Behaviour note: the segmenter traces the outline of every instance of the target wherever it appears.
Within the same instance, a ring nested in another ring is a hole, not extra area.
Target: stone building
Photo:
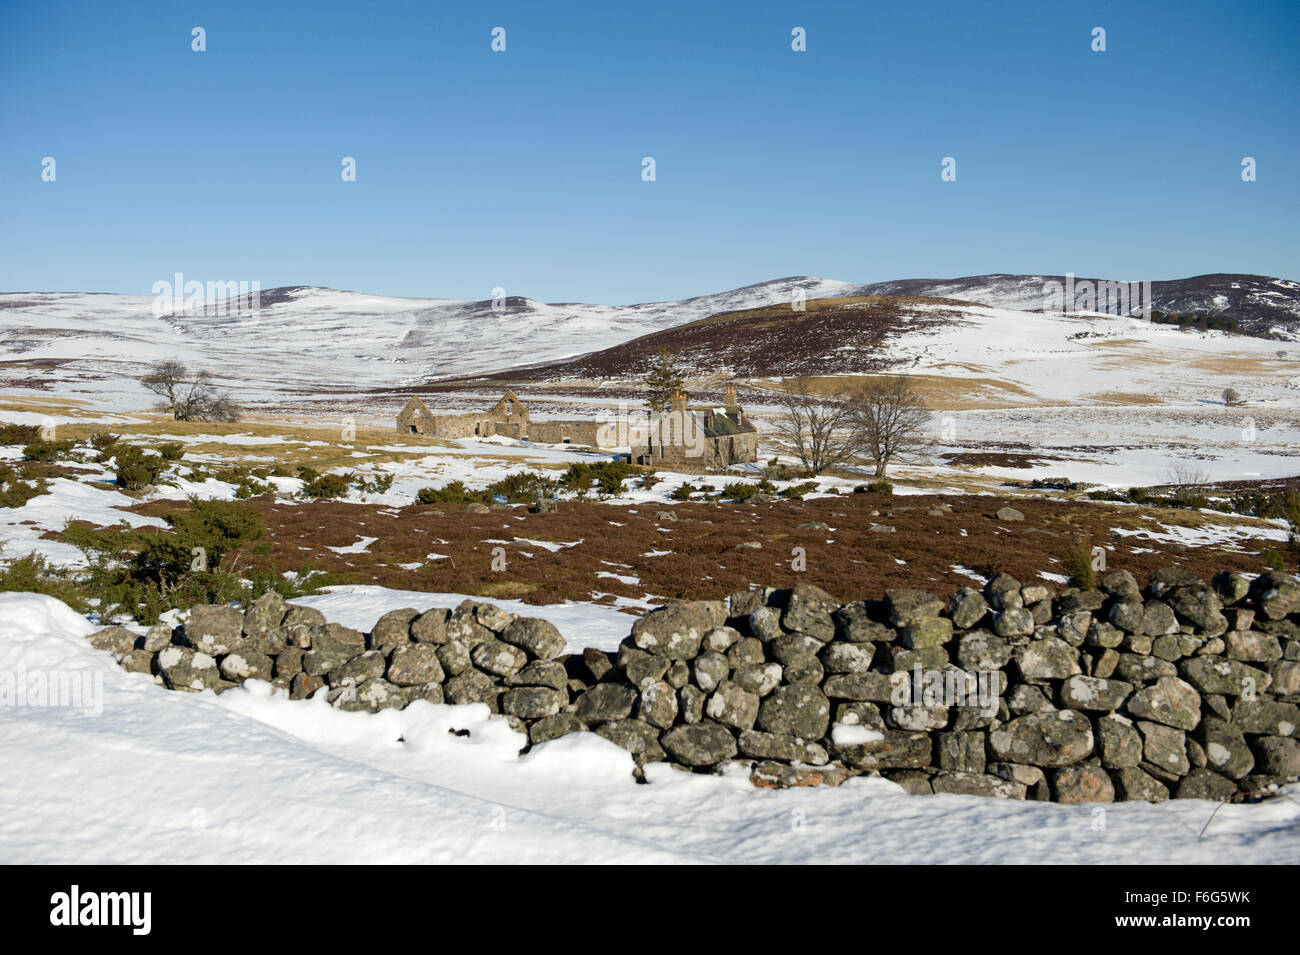
[[[622,412],[616,420],[578,419],[532,420],[528,410],[509,389],[491,409],[481,412],[434,414],[419,397],[412,397],[397,416],[396,428],[398,432],[441,438],[487,437],[497,435],[548,444],[570,444],[598,448],[630,447],[632,463],[677,470],[702,471],[757,460],[758,435],[752,423],[744,415],[732,386],[727,387],[723,407],[689,408],[686,394],[675,395],[670,411],[656,418]]]
[[[496,404],[489,411],[435,415],[418,396],[412,397],[397,416],[396,430],[402,433],[419,434],[442,438],[453,438],[500,435],[516,438],[528,437],[529,413],[513,391],[507,390]]]
[[[758,461],[758,434],[752,422],[744,416],[733,386],[727,385],[723,407],[689,408],[687,395],[679,392],[672,400],[670,411],[651,423],[647,433],[631,446],[632,463],[675,470],[698,471],[729,467],[733,464]]]
[[[492,408],[483,412],[434,414],[419,397],[412,397],[397,416],[396,428],[398,432],[444,438],[503,436],[542,443],[571,444],[598,447],[616,446],[619,432],[617,427],[608,427],[605,422],[591,419],[533,421],[528,410],[511,390],[507,390]]]

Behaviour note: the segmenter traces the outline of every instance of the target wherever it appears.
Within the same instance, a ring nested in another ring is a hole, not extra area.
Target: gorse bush
[[[791,486],[784,489],[779,492],[782,497],[794,500],[802,500],[805,495],[817,491],[818,487],[817,483],[813,481],[809,481],[796,485]]]
[[[555,481],[535,472],[522,471],[511,474],[492,484],[483,493],[483,497],[489,499],[498,495],[504,497],[511,503],[529,503],[540,497],[549,497],[554,496],[557,486]]]
[[[377,474],[370,478],[358,474],[353,476],[353,483],[362,494],[381,494],[386,492],[391,488],[394,478],[394,474]]]
[[[39,476],[28,477],[11,466],[0,463],[0,507],[12,508],[20,507],[32,498],[47,492],[47,483]]]
[[[683,501],[690,500],[693,494],[700,490],[696,488],[688,482],[684,482],[673,490],[670,494],[670,498],[674,500]]]
[[[1166,493],[1154,488],[1133,487],[1124,492],[1099,490],[1087,492],[1088,499],[1099,501],[1126,502],[1152,507],[1183,509],[1199,509],[1269,519],[1284,519],[1293,524],[1292,515],[1300,517],[1300,487],[1293,485],[1281,491],[1269,492],[1244,491],[1218,496],[1195,492],[1183,487]]]
[[[440,488],[424,488],[417,493],[416,504],[466,504],[473,503],[492,504],[497,496],[503,497],[510,503],[530,503],[540,497],[552,497],[559,486],[555,481],[535,472],[521,471],[509,475],[489,485],[484,490],[470,491],[461,480],[452,481]]]
[[[63,602],[81,614],[92,610],[86,597],[76,582],[72,572],[61,568],[52,568],[40,554],[32,553],[15,559],[0,567],[0,591],[37,593],[53,597]]]
[[[629,478],[641,473],[639,468],[625,462],[608,460],[596,462],[578,462],[571,464],[558,480],[559,486],[574,493],[580,498],[584,497],[594,489],[602,496],[607,497],[623,494],[623,482]]]
[[[756,483],[744,482],[734,482],[726,484],[719,492],[717,496],[719,500],[732,500],[738,502],[743,502],[757,494],[765,494],[776,495],[777,487],[765,478]]]
[[[23,454],[26,459],[39,462],[50,463],[67,456],[75,446],[75,442],[71,440],[59,441],[50,441],[39,437],[24,446]]]
[[[855,493],[880,493],[893,495],[893,486],[890,482],[884,481],[877,481],[868,483],[863,485],[859,485],[854,488]]]
[[[351,475],[325,474],[318,474],[305,483],[301,492],[303,496],[314,499],[329,498],[337,498],[346,495],[351,485]]]
[[[471,495],[461,480],[451,481],[441,488],[423,488],[417,494],[416,503],[425,505],[438,504],[465,504],[479,501],[479,494]]]
[[[1075,538],[1064,555],[1062,565],[1068,576],[1070,585],[1082,589],[1093,589],[1096,585],[1096,572],[1094,568],[1091,548],[1087,537],[1082,535]]]
[[[161,456],[138,446],[130,445],[118,445],[114,453],[115,471],[115,482],[118,486],[128,490],[140,490],[147,486],[157,484],[169,464]]]
[[[393,474],[378,474],[370,478],[358,473],[338,474],[322,474],[309,467],[300,467],[296,476],[305,482],[300,494],[304,497],[314,499],[337,498],[346,496],[352,488],[363,494],[372,494],[383,493],[390,489],[393,482]]]
[[[0,428],[0,445],[11,446],[31,444],[41,438],[41,429],[36,425],[2,424]]]
[[[97,606],[104,618],[124,612],[149,625],[171,607],[187,607],[199,603],[222,603],[249,598],[266,589],[282,589],[267,575],[255,576],[251,585],[240,572],[239,554],[266,534],[266,526],[259,512],[247,504],[229,501],[202,501],[191,498],[188,509],[167,515],[168,531],[124,526],[100,528],[78,523],[64,528],[63,539],[81,550],[90,568],[78,580],[79,589]]]

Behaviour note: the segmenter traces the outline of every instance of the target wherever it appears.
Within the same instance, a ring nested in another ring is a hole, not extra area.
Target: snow
[[[836,723],[831,726],[831,737],[833,744],[845,746],[855,745],[878,741],[884,738],[884,733],[865,726],[852,724]]]
[[[594,734],[573,734],[518,755],[524,739],[480,705],[453,707],[419,702],[402,711],[345,714],[316,699],[291,702],[260,682],[217,696],[166,691],[142,674],[128,674],[83,641],[92,626],[51,597],[0,593],[0,667],[7,673],[89,672],[101,681],[102,708],[9,705],[0,709],[0,741],[8,770],[0,779],[0,860],[9,863],[481,863],[1002,863],[1177,864],[1257,862],[1264,843],[1271,863],[1300,863],[1300,807],[1285,799],[1222,807],[1203,839],[1197,837],[1216,804],[1192,800],[1088,807],[946,795],[914,797],[882,779],[856,778],[837,788],[759,790],[740,773],[715,777],[679,772],[661,763],[647,767],[648,786],[633,783],[631,756]],[[378,599],[365,616],[372,620],[384,602]]]
[[[69,520],[82,520],[101,525],[110,525],[124,522],[134,527],[146,526],[167,527],[166,522],[159,518],[141,516],[122,509],[134,505],[136,501],[119,492],[60,477],[51,479],[47,483],[48,493],[34,497],[18,508],[0,508],[0,554],[6,561],[35,552],[55,566],[70,567],[85,567],[85,559],[81,552],[70,544],[41,538],[46,532],[62,530]]]
[[[353,544],[345,546],[334,546],[326,548],[338,554],[356,554],[365,553],[371,544],[375,542],[379,538],[360,536]]]
[[[803,277],[784,279],[680,301],[619,306],[596,304],[546,304],[512,296],[509,307],[494,308],[492,301],[398,298],[322,288],[303,288],[290,293],[287,300],[263,305],[259,312],[228,315],[189,313],[155,315],[153,295],[70,293],[1,293],[0,302],[12,343],[9,359],[71,361],[58,369],[62,394],[88,399],[114,409],[147,407],[150,402],[141,387],[127,377],[152,361],[173,358],[209,368],[223,385],[237,391],[245,402],[262,400],[295,388],[332,390],[345,368],[348,382],[357,389],[381,388],[568,357],[611,346],[644,334],[725,311],[790,302],[796,288],[812,299],[842,294],[853,286],[833,280]],[[493,342],[493,348],[446,348],[448,342]]]

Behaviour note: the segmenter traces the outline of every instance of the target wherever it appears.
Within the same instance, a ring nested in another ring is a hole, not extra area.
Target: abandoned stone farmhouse
[[[632,463],[681,471],[701,471],[757,461],[758,435],[753,423],[743,414],[733,386],[728,385],[721,408],[689,408],[687,395],[680,392],[672,399],[670,412],[650,422],[648,430],[631,444]]]
[[[507,390],[491,409],[480,412],[434,414],[420,397],[412,397],[397,415],[396,431],[440,438],[454,438],[499,436],[550,444],[572,444],[602,449],[628,446],[632,463],[678,470],[700,471],[757,460],[757,431],[737,403],[734,387],[728,386],[722,408],[689,408],[687,395],[681,392],[674,397],[670,411],[657,417],[638,414],[620,420],[574,419],[535,420],[513,391]]]
[[[397,428],[398,432],[420,434],[442,438],[501,435],[517,438],[528,437],[529,413],[513,392],[508,390],[489,411],[435,415],[419,397],[412,397],[397,416]]]

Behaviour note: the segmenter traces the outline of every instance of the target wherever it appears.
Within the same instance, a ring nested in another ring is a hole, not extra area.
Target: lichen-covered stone
[[[1178,669],[1184,680],[1202,693],[1234,697],[1261,693],[1270,687],[1272,679],[1267,672],[1237,661],[1218,656],[1201,656],[1179,662]]]
[[[1133,693],[1126,703],[1126,710],[1133,716],[1185,730],[1193,730],[1200,721],[1202,702],[1200,696],[1193,686],[1175,677],[1163,677],[1151,686],[1144,687]]]
[[[1023,679],[1030,683],[1064,679],[1081,672],[1078,660],[1078,651],[1062,639],[1055,637],[1048,637],[1041,640],[1036,640],[1016,649],[1014,657]]]
[[[708,651],[697,656],[692,662],[693,679],[696,685],[707,693],[713,692],[729,676],[731,669],[731,665],[727,657],[720,653],[712,651]]]
[[[814,742],[808,742],[755,730],[744,730],[739,735],[739,749],[742,754],[759,759],[781,760],[787,762],[799,762],[815,765],[821,765],[827,762],[829,757],[824,747]]]
[[[1112,774],[1118,796],[1123,800],[1144,801],[1155,803],[1162,802],[1170,798],[1169,790],[1164,784],[1140,768],[1134,767],[1125,767],[1114,770]]]
[[[504,642],[525,650],[533,659],[550,660],[563,653],[567,644],[565,639],[556,627],[548,621],[538,618],[517,617],[511,620],[501,632],[500,639]]]
[[[949,600],[948,611],[952,626],[958,630],[971,630],[984,620],[990,609],[982,595],[977,591],[968,587],[962,587]]]
[[[760,729],[777,735],[790,736],[806,740],[818,740],[825,736],[829,725],[830,707],[828,698],[818,687],[805,685],[779,687],[761,701],[756,724]]]
[[[527,720],[534,720],[556,715],[568,701],[567,692],[539,686],[508,687],[500,696],[500,705],[503,713]]]
[[[421,615],[415,608],[399,608],[383,614],[375,623],[369,637],[369,648],[388,651],[412,642],[411,623]]]
[[[241,649],[228,654],[220,659],[219,670],[226,679],[237,683],[252,679],[270,682],[274,675],[274,661],[270,656],[253,649]]]
[[[1186,738],[1182,731],[1164,724],[1139,720],[1136,725],[1143,739],[1143,759],[1144,763],[1177,776],[1185,776],[1190,770],[1191,766],[1187,755]]]
[[[825,673],[829,674],[852,673],[865,673],[870,669],[874,654],[874,645],[870,643],[850,643],[836,640],[823,648],[818,657]]]
[[[1053,775],[1053,786],[1057,801],[1064,804],[1098,803],[1109,803],[1115,800],[1115,788],[1108,774],[1098,765],[1086,763],[1057,770]]]
[[[930,779],[930,785],[934,793],[941,794],[967,795],[1022,800],[1026,797],[1026,786],[1013,780],[1006,780],[994,775],[944,771],[934,774]]]
[[[189,646],[210,656],[215,657],[229,652],[245,643],[243,632],[244,617],[236,608],[223,605],[197,605],[191,609],[183,625],[184,639]]]
[[[388,681],[398,686],[415,686],[432,682],[441,683],[446,679],[445,673],[438,659],[437,647],[430,644],[409,642],[393,649],[389,655],[386,673]],[[382,656],[382,651],[376,651]]]
[[[885,608],[890,624],[898,628],[926,619],[937,617],[944,609],[944,602],[928,591],[918,589],[897,588],[885,590]]]
[[[1073,675],[1063,681],[1060,687],[1059,696],[1063,708],[1088,711],[1111,712],[1119,709],[1134,691],[1133,685],[1125,682],[1082,675]]]
[[[1195,768],[1179,781],[1173,797],[1180,799],[1192,798],[1220,802],[1232,796],[1237,790],[1237,785],[1231,780],[1206,768]]]
[[[1241,729],[1215,716],[1205,716],[1198,727],[1195,737],[1205,754],[1207,768],[1231,779],[1242,779],[1254,768],[1254,757],[1246,741]]]
[[[931,765],[933,744],[930,733],[887,730],[879,733],[879,738],[864,742],[833,746],[834,754],[845,763],[853,768],[863,770],[898,769],[922,769]]]
[[[433,608],[414,618],[409,622],[409,633],[411,638],[418,642],[439,645],[448,642],[449,638],[448,628],[449,612],[446,608]]]
[[[135,634],[121,626],[111,626],[97,631],[87,636],[87,640],[94,649],[104,652],[112,653],[120,658],[134,649],[137,639]]]
[[[660,744],[675,760],[688,766],[708,766],[717,764],[735,757],[738,751],[736,739],[727,728],[715,722],[705,720],[695,724],[679,725],[661,735]]]
[[[1090,721],[1083,713],[1070,710],[1049,710],[1019,717],[989,733],[990,752],[1000,761],[1032,765],[1049,768],[1059,768],[1079,762],[1091,755],[1094,747],[1094,738]]]
[[[785,630],[805,633],[823,642],[828,642],[834,638],[837,626],[831,614],[839,607],[839,602],[827,592],[810,584],[798,583],[790,592],[786,606],[781,616],[781,624]]]
[[[614,683],[603,683],[595,686],[585,692],[577,701],[576,713],[583,722],[589,724],[629,717],[637,698],[637,691],[631,687]]]
[[[705,715],[719,723],[737,730],[745,730],[752,729],[758,716],[760,701],[758,696],[729,681],[724,681],[709,697],[705,707]]]
[[[673,601],[638,619],[632,626],[632,637],[637,647],[648,652],[665,655],[671,659],[692,660],[698,655],[704,635],[714,628],[714,620],[702,602]]]
[[[159,652],[156,661],[158,671],[170,689],[194,692],[215,688],[221,677],[216,659],[210,655],[192,648],[172,645]]]
[[[656,681],[643,686],[638,693],[637,716],[645,722],[660,729],[668,729],[675,723],[678,713],[678,700],[676,692],[672,686],[665,681]]]
[[[1143,744],[1141,736],[1130,720],[1114,714],[1096,720],[1096,736],[1097,750],[1103,766],[1114,769],[1135,768],[1141,763],[1143,754]]]
[[[511,675],[519,671],[528,661],[528,654],[517,647],[500,640],[486,640],[471,648],[471,659],[477,668],[491,674],[502,677]]]

